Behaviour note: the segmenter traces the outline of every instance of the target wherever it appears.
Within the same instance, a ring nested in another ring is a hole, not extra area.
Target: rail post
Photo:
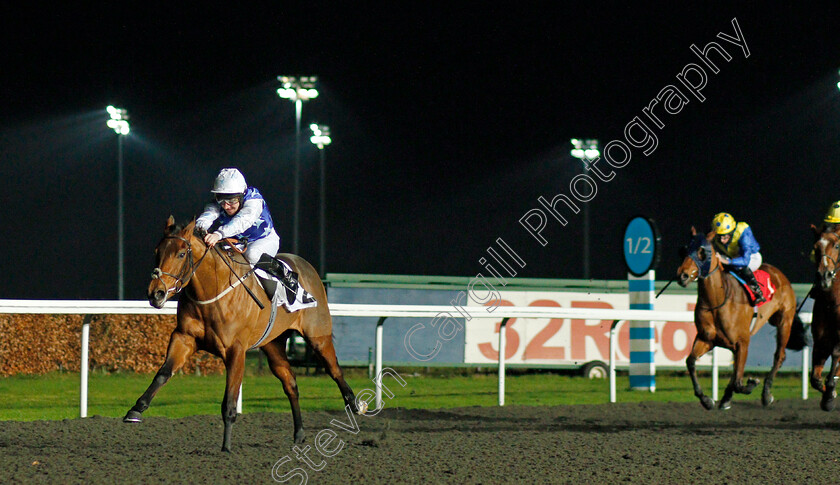
[[[92,315],[84,315],[83,319],[81,335],[81,355],[80,378],[80,417],[83,418],[87,417],[88,387],[89,348],[89,332]]]
[[[239,388],[239,392],[237,400],[236,409],[236,413],[238,414],[242,414],[243,400],[243,383],[241,383]],[[243,377],[243,382],[244,380],[244,375]]]
[[[609,357],[609,403],[616,403],[616,368],[615,355],[617,351],[616,330],[620,320],[614,320],[610,328]]]
[[[801,395],[803,400],[808,400],[809,375],[809,367],[808,363],[810,360],[809,353],[810,355],[810,349],[806,344],[802,349],[802,355],[801,378]]]
[[[505,365],[506,325],[510,317],[505,317],[500,324],[499,333],[499,352],[498,371],[499,375],[498,379],[498,406],[504,406],[505,396]]]
[[[718,356],[717,347],[713,347],[712,350],[712,398],[716,403],[718,399],[719,373]]]
[[[387,317],[380,317],[377,323],[376,330],[375,345],[376,349],[375,366],[376,366],[375,373],[376,378],[375,380],[376,392],[375,390],[376,409],[382,409],[382,375],[383,361],[382,357],[383,347],[383,330],[384,322]]]

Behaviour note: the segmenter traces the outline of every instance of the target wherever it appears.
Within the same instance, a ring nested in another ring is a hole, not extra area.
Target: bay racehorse
[[[822,232],[813,225],[811,227],[815,234],[814,254],[817,265],[816,281],[811,292],[813,303],[811,330],[814,341],[810,382],[815,389],[822,393],[821,408],[827,411],[833,410],[836,396],[836,384],[835,377],[840,370],[840,279],[836,278],[836,274],[840,269],[840,236],[835,232]],[[824,382],[821,381],[825,363],[830,355],[832,359],[831,366]]]
[[[758,307],[754,324],[751,329],[754,312],[753,306],[746,292],[741,285],[729,272],[725,272],[712,244],[713,232],[706,235],[700,234],[692,227],[692,236],[683,261],[677,271],[678,283],[684,287],[694,280],[698,280],[698,295],[694,316],[697,332],[692,349],[685,362],[696,395],[705,409],[712,409],[715,404],[711,398],[703,393],[696,374],[696,360],[714,347],[722,347],[734,352],[734,371],[719,404],[719,409],[729,409],[733,393],[750,394],[760,381],[751,377],[743,384],[744,370],[751,337],[767,322],[776,327],[776,348],[772,367],[765,379],[762,395],[762,405],[769,406],[773,400],[771,389],[776,374],[785,358],[785,349],[790,337],[796,311],[796,300],[793,288],[783,273],[772,265],[762,264],[760,269],[769,273],[771,283],[777,289],[768,302]]]
[[[226,370],[226,386],[221,408],[224,425],[223,451],[230,451],[232,426],[236,418],[236,404],[244,372],[246,351],[257,346],[266,354],[271,372],[281,381],[290,402],[294,425],[294,439],[297,444],[303,442],[304,438],[296,379],[286,355],[285,346],[292,329],[298,331],[321,359],[326,370],[338,386],[346,406],[354,413],[364,414],[366,402],[357,403],[354,393],[345,381],[335,355],[332,333],[332,322],[324,287],[315,269],[298,255],[278,254],[299,276],[299,282],[318,302],[317,306],[289,313],[283,308],[277,308],[275,322],[269,333],[265,335],[272,305],[244,257],[236,251],[208,247],[195,229],[195,220],[183,228],[176,226],[171,215],[166,223],[164,236],[155,249],[157,266],[148,289],[148,298],[153,307],[162,308],[167,300],[183,290],[177,306],[177,324],[171,335],[165,360],[148,388],[124,417],[124,422],[138,422],[157,392],[184,364],[196,351],[203,350],[223,358]],[[262,300],[264,308],[260,308],[255,299]]]

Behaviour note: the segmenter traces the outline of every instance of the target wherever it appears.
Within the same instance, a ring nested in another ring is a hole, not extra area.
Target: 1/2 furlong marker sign
[[[630,220],[626,227],[623,240],[625,265],[632,275],[640,277],[644,275],[658,264],[660,255],[659,253],[660,237],[654,222],[649,218],[638,216]]]
[[[659,256],[659,234],[654,222],[648,218],[639,216],[630,220],[626,227],[623,240],[625,261],[628,271],[629,309],[653,310],[655,271]],[[630,370],[629,377],[631,389],[655,391],[655,331],[653,321],[630,321]]]

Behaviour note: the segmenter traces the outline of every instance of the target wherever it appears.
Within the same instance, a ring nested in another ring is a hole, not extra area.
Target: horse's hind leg
[[[224,424],[224,436],[223,440],[222,451],[227,452],[231,451],[231,443],[232,427],[236,419],[236,403],[238,399],[240,387],[244,376],[245,353],[245,349],[238,345],[234,345],[226,349],[225,355],[226,377],[226,385],[224,397],[221,407],[222,417]]]
[[[770,405],[774,400],[772,393],[772,386],[775,377],[786,357],[785,351],[790,335],[793,317],[787,318],[781,313],[776,313],[770,319],[770,323],[777,328],[777,336],[776,334],[777,346],[774,356],[774,363],[770,371],[765,378],[762,394],[762,405],[766,407]],[[787,321],[787,326],[781,323]]]
[[[261,347],[267,357],[269,366],[272,372],[282,383],[284,391],[289,400],[294,422],[294,439],[295,443],[303,443],[305,436],[303,428],[299,403],[299,393],[295,375],[288,360],[285,349],[286,338],[279,338]]]
[[[699,398],[701,403],[706,410],[710,410],[714,408],[714,402],[709,396],[705,395],[699,383],[696,372],[696,360],[711,349],[711,345],[707,342],[695,338],[692,350],[687,358],[686,363],[687,368],[693,387],[695,396]]]
[[[142,422],[141,415],[149,406],[156,393],[171,377],[176,372],[181,368],[189,357],[195,353],[197,347],[195,339],[184,334],[175,331],[171,336],[165,361],[158,371],[151,384],[136,402],[134,406],[128,411],[123,420],[125,422]]]
[[[350,407],[351,411],[357,414],[365,414],[366,408],[360,409],[356,401],[355,394],[346,382],[336,357],[333,341],[331,335],[321,337],[307,338],[307,340],[317,355],[323,360],[326,370],[336,383],[339,388],[346,406]]]

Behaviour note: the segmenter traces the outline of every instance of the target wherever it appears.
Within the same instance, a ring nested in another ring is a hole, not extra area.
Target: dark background
[[[662,234],[663,252],[658,279],[670,279],[691,224],[706,229],[714,213],[725,210],[752,226],[765,258],[798,283],[810,280],[808,224],[818,222],[830,202],[840,198],[836,172],[838,151],[840,10],[833,4],[695,3],[680,7],[662,4],[520,3],[408,3],[383,7],[355,3],[350,8],[315,2],[291,9],[286,3],[110,2],[93,7],[38,2],[0,8],[0,76],[3,94],[0,116],[0,200],[6,251],[0,264],[0,298],[117,298],[117,136],[105,126],[109,103],[129,110],[132,132],[125,140],[126,299],[143,299],[153,264],[152,253],[170,213],[184,223],[200,212],[217,171],[234,165],[266,196],[285,249],[291,251],[295,115],[293,104],[276,96],[277,75],[318,75],[320,96],[303,107],[302,179],[300,254],[318,264],[318,152],[308,141],[308,123],[329,124],[334,142],[327,149],[327,272],[473,276],[483,268],[478,261],[500,236],[527,262],[521,276],[577,279],[583,275],[583,218],[573,214],[564,228],[551,219],[543,233],[549,244],[542,248],[517,221],[543,197],[564,193],[581,165],[569,155],[569,138],[623,139],[623,129],[669,83],[682,88],[675,77],[689,62],[699,62],[688,47],[717,41],[734,57],[708,78],[703,104],[692,97],[680,114],[662,116],[666,128],[656,131],[660,146],[649,157],[634,149],[632,161],[610,183],[601,183],[590,206],[592,278],[624,279],[621,239],[627,219],[640,213],[656,219]],[[737,46],[715,37],[720,31],[734,36],[731,19],[736,17],[751,52],[747,59]]]

